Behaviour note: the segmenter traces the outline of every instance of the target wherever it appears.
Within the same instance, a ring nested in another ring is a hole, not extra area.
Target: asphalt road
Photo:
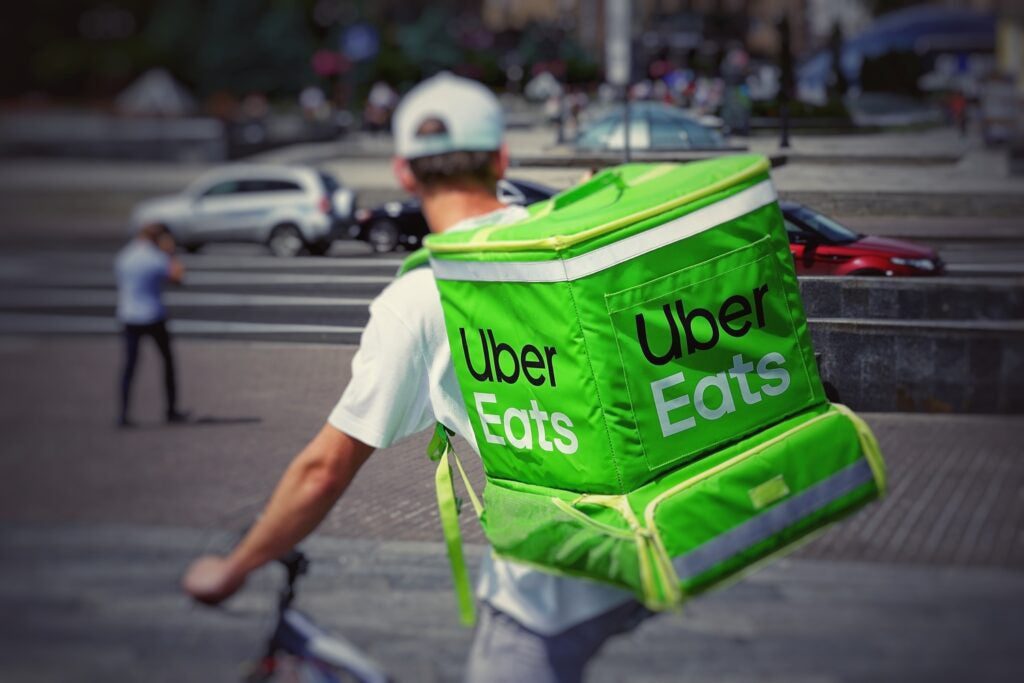
[[[161,424],[157,359],[146,349],[136,390],[138,429],[123,431],[112,427],[118,343],[112,338],[0,337],[0,433],[0,679],[7,681],[237,681],[242,663],[256,654],[268,629],[279,572],[267,567],[222,611],[199,609],[182,596],[176,585],[187,562],[202,552],[226,549],[257,512],[289,459],[319,427],[347,380],[352,346],[178,340],[182,398],[196,419],[184,427]],[[591,683],[642,681],[833,683],[891,681],[1019,681],[1024,672],[1018,649],[1024,611],[1024,462],[1019,456],[1021,417],[867,414],[885,454],[891,488],[888,497],[821,536],[795,554],[732,586],[692,601],[681,615],[663,616],[610,646],[591,668]],[[471,634],[458,626],[433,498],[432,465],[424,456],[425,433],[374,455],[307,547],[314,557],[314,571],[300,589],[300,606],[317,620],[368,649],[403,682],[458,681]],[[469,514],[463,520],[471,563],[482,554],[480,528]],[[480,480],[480,463],[458,444],[472,478]]]
[[[187,272],[184,286],[168,289],[167,299],[174,331],[180,335],[213,338],[308,342],[357,343],[367,319],[367,304],[392,280],[405,252],[375,256],[360,242],[338,242],[328,257],[273,258],[258,246],[226,245],[209,247],[199,254],[182,256]],[[117,330],[112,318],[116,295],[111,263],[119,243],[106,237],[69,241],[20,240],[0,253],[0,333],[108,334]],[[877,221],[867,225],[885,234],[921,234],[918,240],[938,247],[952,275],[1018,278],[1024,275],[1024,238],[1003,233],[998,239],[964,240],[946,225],[941,237],[928,236],[928,221],[896,218],[882,229]]]

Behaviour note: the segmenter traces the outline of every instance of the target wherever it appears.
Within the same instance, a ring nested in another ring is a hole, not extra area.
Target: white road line
[[[212,285],[221,284],[347,284],[362,283],[387,284],[394,280],[394,275],[383,276],[367,275],[331,275],[276,273],[244,273],[223,271],[205,271],[190,273],[186,272],[184,283],[186,286],[190,284]]]
[[[951,273],[966,272],[1001,273],[1014,274],[1024,274],[1024,263],[946,263],[946,271]]]
[[[186,272],[184,285],[256,285],[277,284],[285,285],[304,284],[311,285],[360,284],[387,284],[394,280],[394,276],[358,275],[334,275],[279,273],[251,273],[224,271],[202,271],[200,272]],[[114,277],[112,272],[95,271],[79,271],[73,272],[52,270],[45,273],[37,272],[31,277],[0,271],[0,280],[7,282],[89,286],[114,286]]]
[[[991,332],[1006,332],[1013,333],[1024,332],[1024,321],[1018,320],[958,319],[892,319],[870,318],[808,318],[807,322],[811,325],[827,325],[849,327],[854,329],[875,328],[884,328],[922,330],[976,331]]]
[[[392,268],[397,269],[403,263],[404,259],[386,258],[324,257],[313,259],[298,258],[294,259],[283,259],[275,257],[239,257],[217,256],[195,256],[182,259],[186,267],[199,268],[208,266],[222,268],[241,267],[257,269],[294,268],[320,268],[371,267]]]
[[[380,267],[397,269],[403,262],[403,258],[335,257],[300,258],[288,259],[270,256],[232,255],[184,255],[180,257],[185,267],[198,270],[208,268],[295,269],[343,269],[347,267],[364,268]],[[107,269],[112,268],[116,254],[112,252],[61,252],[34,251],[19,253],[8,253],[0,260],[0,264],[44,263],[48,264],[70,262],[78,264],[88,264]]]
[[[301,296],[192,292],[166,292],[164,299],[167,304],[173,306],[208,307],[216,306],[249,307],[368,307],[372,298]],[[0,306],[11,307],[31,306],[36,307],[80,307],[115,306],[117,299],[116,291],[111,290],[63,289],[8,289],[0,292]]]
[[[173,333],[183,335],[214,334],[223,335],[329,334],[360,334],[364,328],[359,326],[344,326],[235,322],[178,319],[169,321],[169,328]],[[0,333],[72,333],[116,333],[121,326],[111,317],[61,316],[50,316],[2,313],[0,317]]]

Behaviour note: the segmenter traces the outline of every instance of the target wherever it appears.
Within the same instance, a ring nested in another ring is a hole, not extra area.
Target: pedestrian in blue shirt
[[[153,339],[163,359],[166,401],[165,406],[167,423],[185,422],[187,416],[177,410],[176,382],[170,336],[166,324],[166,311],[161,298],[165,282],[180,283],[184,272],[183,266],[174,256],[175,244],[172,236],[163,224],[151,223],[142,227],[136,237],[119,252],[115,264],[118,292],[117,317],[122,326],[124,361],[120,390],[120,411],[118,424],[121,428],[134,426],[129,416],[130,392],[137,361],[140,340],[147,335]]]

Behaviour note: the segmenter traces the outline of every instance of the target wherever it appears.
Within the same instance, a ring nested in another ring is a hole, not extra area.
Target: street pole
[[[631,161],[630,129],[631,117],[630,90],[628,82],[623,88],[624,98],[624,161],[627,163]]]
[[[794,70],[792,57],[791,32],[788,16],[783,16],[779,26],[780,50],[780,88],[779,95],[780,117],[780,148],[789,148],[790,101],[795,89],[794,84]]]
[[[632,10],[630,0],[605,0],[605,74],[607,82],[622,89],[624,110],[624,157],[627,162],[631,159],[630,140],[630,114],[629,85],[631,74],[631,42],[632,38],[631,19]]]

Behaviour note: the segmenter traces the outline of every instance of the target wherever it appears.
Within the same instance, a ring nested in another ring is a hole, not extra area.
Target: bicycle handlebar
[[[310,564],[308,559],[302,550],[294,549],[277,560],[285,567],[287,572],[289,583],[293,583],[298,577],[307,573]]]

